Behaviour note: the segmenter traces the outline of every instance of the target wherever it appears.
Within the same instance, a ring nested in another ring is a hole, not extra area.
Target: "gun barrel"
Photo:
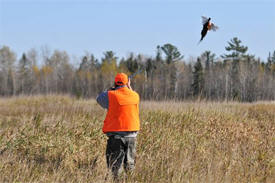
[[[142,72],[142,69],[139,69],[139,70],[128,77],[129,79],[133,79],[135,76],[141,72]]]

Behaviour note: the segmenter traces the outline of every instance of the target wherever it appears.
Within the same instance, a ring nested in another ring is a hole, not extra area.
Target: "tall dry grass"
[[[128,178],[127,182],[178,182],[271,182],[275,182],[275,104],[270,102],[262,102],[249,104],[234,103],[150,102],[141,102],[140,110],[141,124],[142,128],[138,136],[137,161],[135,172]],[[106,137],[101,131],[102,123],[106,112],[98,106],[94,100],[77,100],[68,96],[34,96],[32,97],[20,97],[0,99],[0,182],[113,182],[107,175],[105,156]],[[121,182],[126,182],[123,178]]]

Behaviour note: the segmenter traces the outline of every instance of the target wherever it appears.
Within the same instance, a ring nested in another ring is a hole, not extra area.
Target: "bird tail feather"
[[[196,44],[199,45],[202,40],[203,39],[199,40],[200,41]]]
[[[201,37],[201,38],[197,44],[197,45],[202,41],[204,37]]]

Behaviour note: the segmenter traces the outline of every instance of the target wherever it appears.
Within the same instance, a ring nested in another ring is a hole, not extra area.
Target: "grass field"
[[[195,182],[245,182],[275,182],[275,102],[246,103],[162,102],[142,102],[140,106],[141,130],[138,136],[137,161],[135,172],[129,177],[127,182],[170,183]],[[79,100],[66,96],[35,96],[31,97],[20,97],[0,99],[0,182],[113,182],[107,175],[105,156],[106,137],[101,130],[106,111],[100,108],[94,100]]]

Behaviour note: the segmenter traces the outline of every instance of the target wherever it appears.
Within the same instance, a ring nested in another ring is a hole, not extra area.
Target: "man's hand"
[[[128,83],[125,85],[131,90],[132,90],[131,85],[130,86],[131,82],[131,80],[132,79],[128,78]]]

